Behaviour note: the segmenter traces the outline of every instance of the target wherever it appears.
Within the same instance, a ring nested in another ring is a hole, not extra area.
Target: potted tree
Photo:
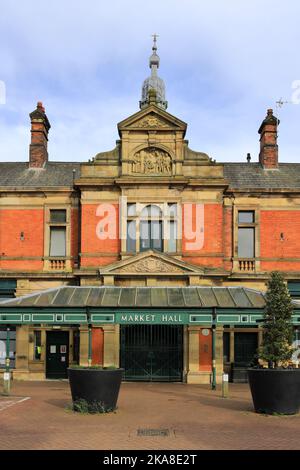
[[[73,366],[68,368],[68,374],[73,404],[73,409],[76,411],[83,411],[93,413],[114,411],[116,408],[122,377],[123,369],[112,367],[90,366]]]
[[[258,357],[260,364],[263,360],[266,366],[261,365],[248,369],[248,376],[254,407],[256,412],[271,414],[295,414],[299,411],[300,405],[300,369],[295,368],[291,364],[291,360],[294,350],[292,346],[293,338],[293,329],[292,320],[293,306],[292,301],[282,275],[277,272],[272,272],[267,286],[266,301],[263,322],[263,344],[258,350]]]
[[[121,383],[124,369],[112,366],[108,367],[96,366],[92,366],[92,344],[91,340],[92,326],[90,322],[88,330],[88,366],[72,366],[68,368],[68,374],[73,404],[73,411],[82,411],[90,413],[105,412],[114,411],[116,407]],[[89,311],[87,312],[89,321],[90,319]]]

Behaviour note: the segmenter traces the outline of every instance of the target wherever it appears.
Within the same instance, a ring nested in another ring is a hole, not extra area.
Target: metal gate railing
[[[130,381],[157,381],[174,382],[182,381],[183,361],[183,327],[175,325],[121,325],[121,351],[120,364],[125,370],[124,379]]]

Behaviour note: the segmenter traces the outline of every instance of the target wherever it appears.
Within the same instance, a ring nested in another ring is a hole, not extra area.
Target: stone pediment
[[[142,110],[126,119],[118,124],[119,132],[125,130],[141,130],[139,129],[148,130],[156,130],[173,129],[180,130],[185,132],[187,125],[182,121],[178,119],[172,115],[154,105],[149,105],[146,109]]]
[[[147,275],[152,274],[163,275],[161,274],[170,275],[202,275],[204,270],[196,266],[191,265],[167,255],[150,250],[145,252],[102,268],[99,271],[102,276],[106,275],[111,276],[127,274],[138,275]]]

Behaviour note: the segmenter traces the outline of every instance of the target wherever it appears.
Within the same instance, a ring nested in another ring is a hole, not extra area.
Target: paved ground
[[[252,404],[248,386],[243,384],[230,384],[230,399],[222,399],[220,390],[211,391],[208,386],[201,386],[181,384],[150,384],[126,383],[121,386],[118,410],[114,413],[99,415],[83,415],[68,411],[65,407],[71,402],[68,381],[45,381],[43,382],[13,382],[12,397],[0,397],[0,449],[102,449],[111,450],[120,449],[169,450],[191,449],[195,450],[210,449],[300,449],[300,415],[287,417],[257,415],[252,410]],[[144,429],[167,430],[166,435],[150,436],[138,435],[138,430]],[[31,398],[21,402],[26,396]]]

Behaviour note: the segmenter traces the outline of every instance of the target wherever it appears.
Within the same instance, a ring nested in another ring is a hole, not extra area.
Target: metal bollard
[[[222,376],[222,397],[224,398],[228,398],[228,374],[223,373]]]

